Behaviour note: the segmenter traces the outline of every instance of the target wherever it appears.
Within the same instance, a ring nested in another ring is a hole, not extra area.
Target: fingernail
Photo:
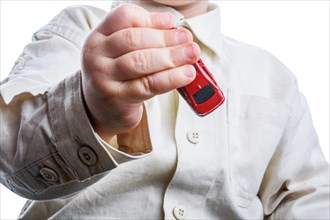
[[[195,59],[196,57],[196,50],[194,45],[191,45],[185,49],[185,53],[187,58],[191,59]]]
[[[195,68],[193,66],[189,65],[187,65],[184,70],[184,75],[188,78],[194,78],[195,76]]]
[[[179,31],[177,35],[177,37],[180,45],[181,44],[189,42],[188,41],[188,37],[185,31]]]

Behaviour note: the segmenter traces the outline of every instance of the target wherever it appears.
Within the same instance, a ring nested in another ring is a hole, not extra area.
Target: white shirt
[[[30,201],[22,211],[21,218],[78,219],[116,218],[123,219],[193,219],[236,219],[269,218],[278,219],[301,218],[312,219],[329,218],[329,175],[328,164],[322,154],[305,99],[299,91],[294,76],[282,63],[265,51],[229,38],[221,34],[219,8],[211,3],[207,13],[196,17],[181,20],[182,16],[172,9],[165,7],[153,7],[143,4],[150,11],[170,10],[178,17],[178,25],[191,29],[202,50],[202,58],[215,77],[226,97],[225,103],[213,113],[203,118],[198,117],[175,91],[154,98],[145,102],[145,115],[137,128],[127,134],[119,135],[110,143],[106,143],[93,131],[83,105],[80,80],[80,57],[81,47],[90,30],[97,25],[105,14],[102,10],[86,6],[68,7],[34,35],[34,40],[26,47],[9,77],[1,86],[1,115],[2,119],[1,140],[1,182],[16,193],[30,199],[43,201]]]

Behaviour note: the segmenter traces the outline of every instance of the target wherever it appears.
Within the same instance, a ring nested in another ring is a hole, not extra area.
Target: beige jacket
[[[215,77],[226,97],[226,102],[211,115],[201,118],[196,116],[176,91],[155,97],[145,103],[145,114],[139,126],[128,134],[119,135],[107,144],[93,131],[83,105],[80,78],[80,51],[85,38],[92,28],[96,26],[105,14],[102,10],[87,6],[81,6],[66,8],[48,24],[35,33],[33,41],[27,45],[10,75],[1,85],[1,154],[0,161],[1,183],[19,195],[36,201],[29,201],[22,211],[20,219],[112,219],[174,219],[264,219],[329,219],[329,166],[322,154],[305,99],[298,89],[295,77],[282,63],[265,51],[229,38],[221,34],[219,7],[210,3],[208,14],[181,20],[182,16],[168,7],[154,8],[147,4],[142,5],[151,11],[170,10],[178,17],[178,25],[188,28],[194,33],[196,42],[202,47],[202,58]]]

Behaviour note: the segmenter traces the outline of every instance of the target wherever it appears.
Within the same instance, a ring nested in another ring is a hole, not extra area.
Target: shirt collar
[[[151,3],[151,1],[133,0],[117,0],[117,5],[125,2],[136,4],[142,7],[151,12],[170,12],[176,16],[177,22],[177,26],[182,26],[187,28],[191,30],[197,39],[208,48],[214,52],[219,58],[221,57],[222,45],[223,37],[221,31],[220,8],[217,4],[209,3],[208,10],[207,12],[201,15],[189,18],[184,18],[184,16],[174,9],[170,7],[159,4]]]
[[[182,21],[187,24],[188,28],[193,32],[196,38],[203,44],[210,49],[219,57],[221,57],[222,46],[222,42],[223,38],[221,32],[220,14],[220,10],[219,6],[213,3],[209,3],[208,10],[207,12],[201,15],[185,19]]]

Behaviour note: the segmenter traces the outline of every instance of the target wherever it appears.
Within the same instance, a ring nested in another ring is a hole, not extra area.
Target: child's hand
[[[197,61],[200,55],[200,50],[197,44],[193,43],[193,37],[189,31],[181,29],[172,29],[175,25],[175,17],[169,13],[150,13],[140,7],[130,4],[125,4],[111,11],[94,31],[92,31],[85,43],[82,53],[82,84],[84,97],[93,126],[97,133],[106,141],[119,133],[126,132],[135,127],[140,122],[143,110],[142,103],[146,100],[158,95],[189,84],[195,78],[195,68],[191,65]]]

